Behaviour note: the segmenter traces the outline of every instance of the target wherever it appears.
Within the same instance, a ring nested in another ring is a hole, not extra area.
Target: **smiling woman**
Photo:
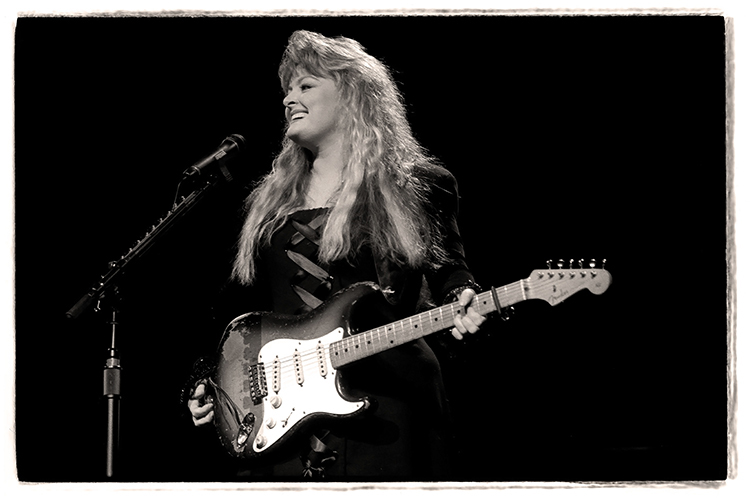
[[[340,130],[341,125],[339,118],[341,114],[339,94],[335,81],[329,78],[316,77],[303,69],[298,69],[290,84],[289,90],[283,102],[286,109],[287,126],[286,137],[308,150],[315,159],[306,197],[310,208],[327,206],[341,185],[342,165],[340,160],[343,136]]]
[[[296,143],[307,149],[319,160],[328,156],[330,150],[341,149],[341,135],[338,131],[339,123],[339,94],[335,83],[332,79],[316,77],[302,70],[297,72],[291,83],[289,91],[284,99],[284,103],[288,125],[286,136]]]
[[[362,302],[360,283],[372,283],[387,306],[381,318],[394,320],[408,316],[432,303],[459,301],[462,310],[451,320],[454,338],[477,331],[485,318],[468,305],[475,296],[473,277],[466,264],[456,219],[458,196],[455,178],[426,154],[411,134],[402,99],[388,69],[353,40],[300,31],[293,33],[279,68],[287,123],[283,146],[270,171],[246,200],[247,213],[234,266],[234,277],[239,285],[258,287],[270,294],[274,314],[297,315],[317,314],[315,325],[328,324],[325,305],[339,297],[354,297],[351,302]],[[347,387],[345,399],[373,396],[378,402],[358,421],[336,419],[319,428],[311,425],[294,434],[285,450],[241,467],[241,474],[292,478],[309,477],[421,479],[447,478],[448,409],[438,359],[422,337],[341,368],[335,375],[337,391]],[[299,367],[294,381],[281,382],[285,355],[276,363],[254,365],[250,393],[231,399],[216,380],[228,380],[224,368],[195,375],[185,392],[195,425],[201,426],[213,420],[233,438],[224,446],[237,455],[266,452],[266,432],[279,432],[300,415],[300,405],[288,402],[294,397],[289,385],[308,391],[302,400],[323,405],[311,416],[328,414],[325,393],[316,394],[302,374],[303,355],[294,350],[288,356]],[[271,333],[266,325],[242,334],[243,341],[226,344],[264,345],[271,337],[297,338],[293,332]],[[323,349],[318,355],[318,372],[335,365]],[[327,338],[342,329],[333,327],[314,332]],[[237,328],[229,326],[225,338],[237,339]],[[252,364],[263,355],[243,361]]]

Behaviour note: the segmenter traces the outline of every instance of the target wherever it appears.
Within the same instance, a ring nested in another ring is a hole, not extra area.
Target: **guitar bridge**
[[[268,394],[264,363],[259,363],[251,366],[249,370],[250,394],[252,400],[255,405],[260,404],[262,401]]]

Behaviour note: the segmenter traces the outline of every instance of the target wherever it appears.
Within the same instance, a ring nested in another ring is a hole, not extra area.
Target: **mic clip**
[[[233,134],[225,139],[220,146],[219,150],[215,152],[211,155],[196,163],[188,169],[183,172],[183,181],[191,177],[200,175],[204,169],[209,169],[212,165],[220,170],[225,179],[229,182],[233,181],[232,175],[226,166],[225,162],[240,153],[243,148],[245,143],[244,139],[241,135]]]

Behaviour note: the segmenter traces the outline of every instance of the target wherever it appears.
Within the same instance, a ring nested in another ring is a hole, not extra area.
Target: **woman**
[[[378,283],[395,317],[405,317],[432,304],[457,300],[467,307],[476,289],[464,259],[463,247],[456,223],[457,197],[455,178],[429,158],[410,132],[402,99],[387,68],[352,39],[332,38],[300,30],[292,35],[279,67],[287,125],[283,146],[270,172],[248,197],[245,221],[232,274],[240,284],[261,287],[269,292],[275,313],[300,314],[315,308],[333,293],[363,280]],[[351,387],[376,399],[378,406],[363,419],[351,420],[314,433],[310,446],[288,460],[246,474],[285,477],[320,476],[356,479],[438,479],[446,475],[447,407],[437,358],[423,339],[369,357],[343,369]],[[214,417],[213,404],[202,404],[206,386],[198,383],[188,404],[196,426],[208,423]],[[452,332],[456,338],[477,330],[485,319],[470,307],[456,318]]]

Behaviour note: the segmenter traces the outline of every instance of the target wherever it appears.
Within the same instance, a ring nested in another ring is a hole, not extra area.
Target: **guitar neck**
[[[454,323],[454,318],[462,309],[457,301],[359,334],[348,337],[330,344],[330,355],[333,366],[337,368],[353,362],[452,327]],[[476,295],[470,305],[481,315],[486,315],[500,308],[507,307],[527,299],[527,291],[524,287],[524,279],[520,281]]]

